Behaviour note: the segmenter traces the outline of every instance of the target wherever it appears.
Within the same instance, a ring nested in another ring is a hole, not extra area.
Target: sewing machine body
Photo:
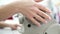
[[[41,27],[37,27],[36,25],[32,24],[32,22],[25,19],[24,23],[22,24],[24,24],[24,28],[25,28],[24,34],[59,34],[60,30],[59,32],[60,28],[60,25],[58,23],[57,24],[55,20],[50,21],[48,24],[42,24]]]
[[[55,21],[55,19],[52,19],[50,22],[49,20],[47,24],[41,24],[41,27],[38,27],[35,25],[29,20],[23,16],[24,17],[20,18],[20,22],[24,25],[24,33],[22,34],[60,34],[60,24]],[[21,15],[20,14],[20,16],[21,16]]]
[[[13,31],[11,29],[9,30],[8,31],[6,27],[5,30],[9,32],[9,31],[12,32],[14,32],[14,34],[16,33],[20,34],[18,33],[23,34],[60,34],[60,24],[55,21],[54,19],[50,21],[49,20],[47,24],[41,24],[41,27],[38,27],[31,22],[31,21],[26,18],[21,14],[18,15],[13,17],[14,18],[11,22],[10,20],[5,22],[9,24],[13,24],[15,23],[20,24],[17,22],[21,22],[19,23],[23,24],[23,28],[22,26],[21,29],[20,29]],[[9,22],[11,23],[8,23]],[[14,23],[12,23],[12,22],[13,22]],[[10,34],[11,34],[12,33],[10,33]]]

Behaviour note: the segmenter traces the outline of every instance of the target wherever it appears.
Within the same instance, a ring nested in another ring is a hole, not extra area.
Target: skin
[[[0,27],[2,28],[6,27],[10,27],[12,30],[16,30],[18,28],[16,27],[21,27],[23,25],[21,24],[7,24],[3,22],[5,21],[0,21]]]
[[[13,14],[15,14],[15,13],[19,13],[19,12],[22,13],[23,15],[26,16],[29,20],[31,20],[35,25],[40,26],[40,23],[37,21],[38,20],[44,23],[47,23],[46,19],[48,19],[51,20],[51,17],[48,15],[46,13],[50,14],[52,12],[47,8],[41,5],[36,3],[36,4],[33,5],[31,6],[29,6],[25,8],[15,8],[15,7],[7,6],[1,9],[0,7],[0,15],[1,17],[0,17],[0,20],[3,20],[5,19],[12,16]],[[0,25],[1,27],[11,27],[14,30],[17,29],[18,26],[20,26],[20,24],[18,25],[18,24],[14,24],[12,25],[12,24],[7,24],[3,22],[0,22]],[[41,2],[42,0],[33,0],[37,2]],[[41,16],[43,16],[45,19],[44,19]],[[45,14],[44,12],[46,12]],[[19,9],[19,10],[16,10]],[[9,12],[7,13],[7,12]],[[35,19],[35,18],[37,18]],[[36,20],[36,19],[38,19]],[[18,5],[17,5],[18,6]],[[26,9],[27,8],[27,9]]]

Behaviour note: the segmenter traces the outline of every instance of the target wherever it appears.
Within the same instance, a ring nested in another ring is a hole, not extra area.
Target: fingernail
[[[49,10],[49,14],[50,13],[53,11]]]
[[[42,25],[38,24],[37,26],[40,27]]]
[[[41,25],[38,25],[38,27],[41,27]]]
[[[50,13],[52,12],[50,11],[49,11]]]
[[[41,25],[38,25],[39,28]]]
[[[45,21],[45,25],[46,24],[49,22]]]
[[[51,17],[49,17],[49,20],[51,20]]]

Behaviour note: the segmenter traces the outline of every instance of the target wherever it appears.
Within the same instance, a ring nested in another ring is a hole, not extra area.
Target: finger
[[[44,23],[47,23],[47,21],[38,15],[35,15],[35,18],[40,21]]]
[[[42,5],[38,4],[34,5],[44,12],[51,13],[51,10],[46,7],[45,7]]]
[[[47,19],[51,20],[51,17],[42,11],[35,7],[35,8],[30,9],[35,12],[40,16],[45,17],[43,18]]]
[[[17,26],[21,27],[22,25],[23,24],[18,24],[15,26]]]
[[[26,17],[29,19],[35,24],[40,27],[40,23],[38,22],[34,19],[33,18],[33,17],[35,13],[32,12],[34,11],[28,10],[29,12],[27,13],[31,14]]]
[[[44,22],[47,23],[47,21],[46,21],[41,17],[39,16],[35,13],[36,11],[37,10],[31,12],[32,11],[30,11],[33,16],[34,17],[36,17],[36,19],[43,22],[44,24]],[[35,9],[35,8],[36,7],[32,8]]]
[[[51,20],[51,17],[45,13],[41,11],[39,11],[38,14],[40,16],[44,18],[44,19],[48,19]]]
[[[41,26],[40,23],[33,18],[29,18],[33,23],[39,27]]]
[[[33,23],[37,24],[40,23],[36,20],[42,21],[41,22],[45,23],[43,22],[47,23],[47,21],[45,21],[42,17],[38,16],[35,12],[31,11],[33,12],[30,11],[32,15],[33,15],[30,19]],[[35,17],[37,19],[37,20],[34,19],[31,20],[32,17]]]

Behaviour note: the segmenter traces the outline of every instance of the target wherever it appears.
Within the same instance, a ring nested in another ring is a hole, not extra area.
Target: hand
[[[17,30],[17,27],[21,27],[21,24],[17,25],[19,24],[9,24],[9,28],[10,26],[12,30]]]
[[[27,18],[30,19],[34,24],[36,24],[37,26],[40,26],[40,23],[38,21],[44,22],[43,23],[47,23],[46,19],[48,19],[51,20],[51,17],[47,14],[46,13],[49,13],[50,15],[51,11],[47,8],[43,6],[38,4],[36,4],[32,6],[29,6],[30,7],[22,8],[21,13],[26,16]],[[44,19],[42,17],[44,17]],[[47,12],[45,13],[45,12]],[[43,16],[41,17],[41,16]],[[37,21],[37,20],[39,20]]]

